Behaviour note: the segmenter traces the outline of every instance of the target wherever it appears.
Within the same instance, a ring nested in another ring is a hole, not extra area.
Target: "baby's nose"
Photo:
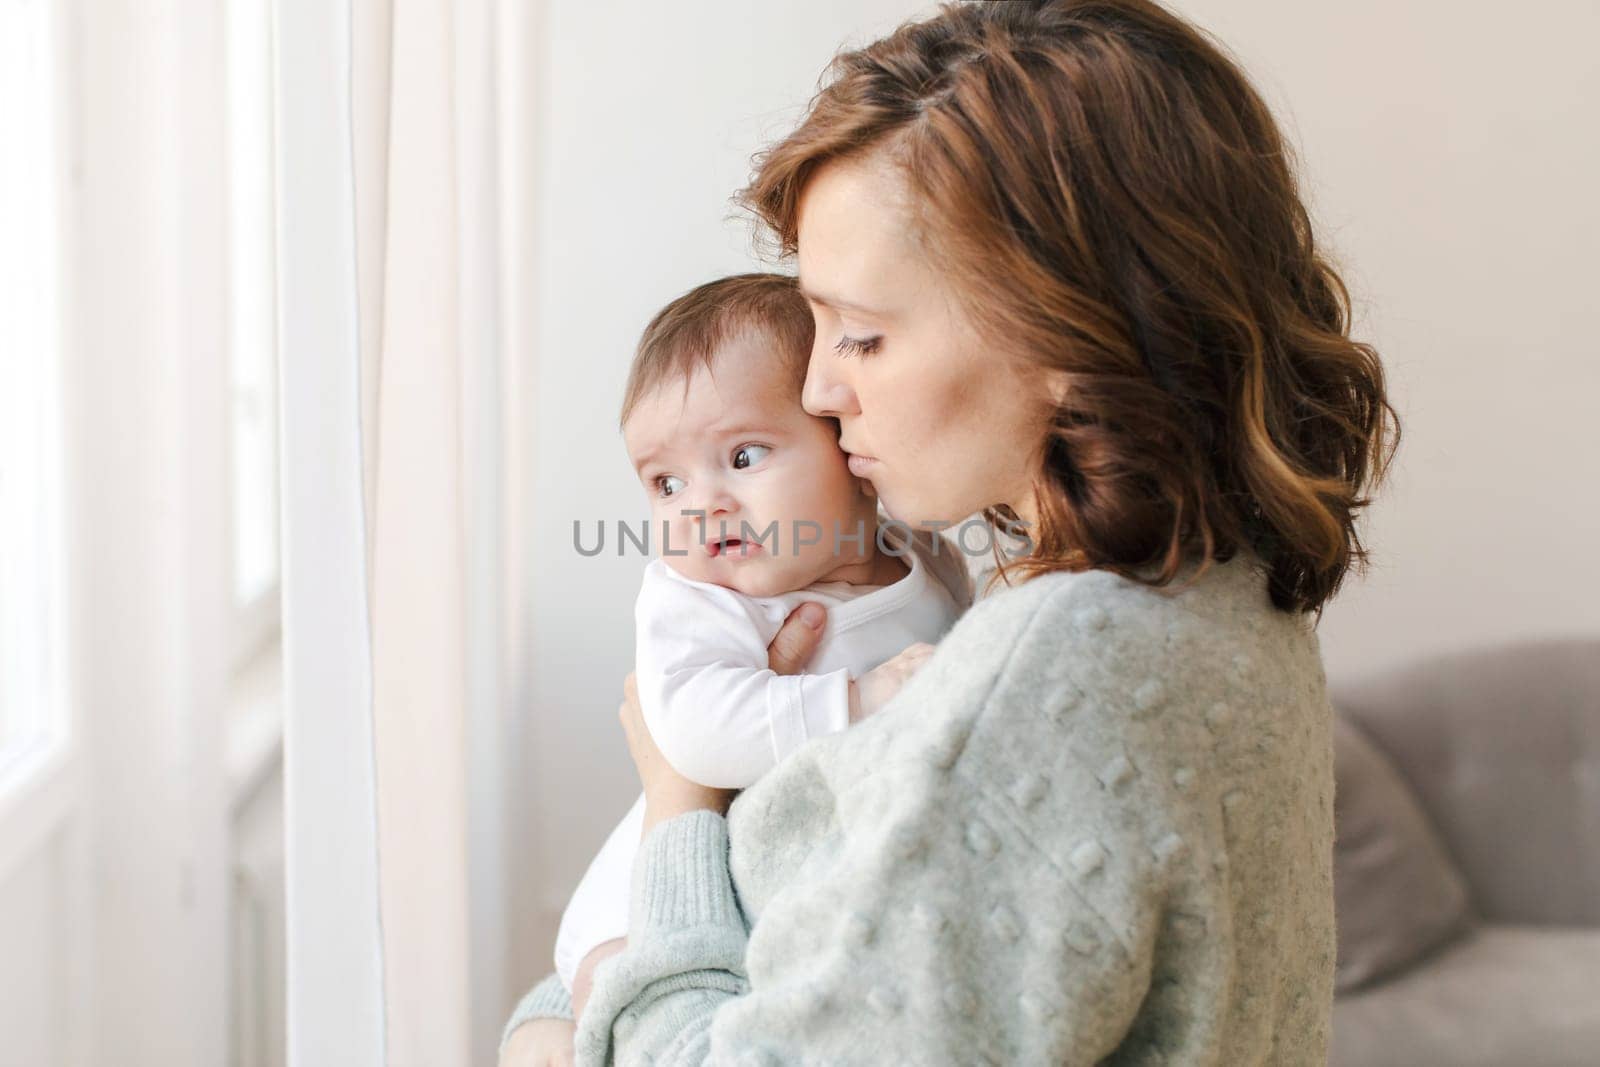
[[[717,524],[738,511],[738,503],[729,493],[716,491],[695,505],[693,519],[701,526],[715,528]]]

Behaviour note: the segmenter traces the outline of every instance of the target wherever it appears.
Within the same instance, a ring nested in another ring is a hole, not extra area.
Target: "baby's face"
[[[716,354],[711,371],[697,369],[685,393],[682,381],[666,382],[638,404],[622,429],[629,456],[651,503],[651,549],[681,575],[756,596],[768,596],[801,588],[823,579],[842,564],[859,563],[858,545],[846,541],[834,555],[834,529],[854,535],[857,522],[864,522],[866,551],[871,549],[876,504],[863,483],[849,472],[832,420],[811,416],[802,409],[799,394],[766,340],[757,335],[729,342]],[[765,546],[753,543],[776,522],[776,540],[765,535]],[[804,538],[819,543],[797,548],[797,527]],[[663,526],[672,554],[663,551]]]

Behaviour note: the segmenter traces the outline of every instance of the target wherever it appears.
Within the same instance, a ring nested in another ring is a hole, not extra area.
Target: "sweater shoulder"
[[[1321,664],[1304,622],[1271,608],[1264,577],[1251,556],[1213,564],[1192,583],[1157,588],[1105,571],[1046,574],[983,599],[967,614],[889,708],[911,704],[928,723],[921,728],[951,748],[965,748],[969,735],[998,733],[1019,754],[1028,744],[1054,744],[1069,736],[1073,745],[1113,760],[1133,747],[1161,749],[1193,740],[1164,728],[1177,722],[1196,723],[1219,701],[1261,701],[1233,682],[1242,669],[1265,663],[1303,683]]]
[[[1028,670],[1030,659],[1056,663],[1067,657],[1101,657],[1122,651],[1136,656],[1160,630],[1185,625],[1182,615],[1157,592],[1110,572],[1097,570],[1082,572],[1050,572],[990,593],[964,615],[940,649],[967,662],[987,664],[997,676]]]
[[[957,627],[964,641],[981,644],[988,640],[1007,652],[1015,666],[1030,653],[1051,662],[1096,661],[1105,664],[1126,659],[1148,670],[1156,656],[1168,673],[1185,665],[1182,661],[1219,654],[1223,647],[1243,648],[1266,637],[1290,637],[1308,632],[1304,620],[1271,608],[1264,572],[1254,556],[1242,555],[1226,562],[1213,562],[1198,574],[1192,567],[1171,584],[1159,588],[1105,570],[1049,573],[982,599]]]
[[[910,760],[949,770],[958,758],[1034,763],[1044,752],[1067,746],[1078,759],[1115,778],[1121,760],[1176,763],[1224,703],[1241,721],[1257,717],[1280,700],[1321,678],[1315,642],[1302,623],[1270,607],[1264,577],[1245,557],[1213,565],[1191,585],[1157,589],[1105,571],[1048,573],[990,594],[965,614],[925,664],[877,715],[837,737],[821,739],[812,755],[824,777],[842,786],[882,761]]]

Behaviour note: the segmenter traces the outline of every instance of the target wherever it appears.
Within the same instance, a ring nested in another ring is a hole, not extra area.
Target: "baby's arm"
[[[738,790],[750,785],[808,739],[838,732],[851,724],[850,679],[844,669],[825,675],[781,676],[767,668],[720,662],[685,664],[658,674],[638,676],[641,707],[646,723],[663,754],[679,773],[703,786]]]
[[[850,724],[850,678],[844,669],[825,674],[780,675],[768,668],[766,625],[750,606],[730,591],[685,584],[648,571],[637,606],[637,682],[642,715],[661,753],[681,775],[708,787],[737,789],[747,787],[806,739],[843,730]]]

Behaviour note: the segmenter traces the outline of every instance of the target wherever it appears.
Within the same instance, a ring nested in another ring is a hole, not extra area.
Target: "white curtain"
[[[284,442],[290,1062],[446,1066],[492,1062],[498,1021],[509,1004],[505,843],[507,692],[517,671],[518,497],[506,491],[520,475],[519,320],[501,313],[520,258],[501,203],[520,100],[507,100],[523,80],[499,75],[520,54],[499,44],[498,23],[523,24],[491,0],[280,0],[278,31]]]

